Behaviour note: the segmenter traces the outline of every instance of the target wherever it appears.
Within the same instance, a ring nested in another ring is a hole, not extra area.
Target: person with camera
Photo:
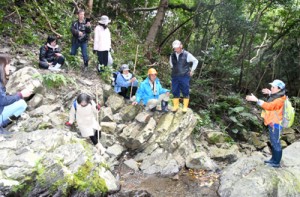
[[[88,55],[88,43],[89,35],[91,32],[91,25],[89,21],[89,19],[85,19],[85,14],[84,10],[79,10],[78,13],[78,20],[72,23],[71,30],[73,36],[72,37],[71,55],[75,55],[77,54],[77,50],[80,46],[84,62],[84,65],[82,69],[85,73],[86,69],[87,71],[89,58]]]

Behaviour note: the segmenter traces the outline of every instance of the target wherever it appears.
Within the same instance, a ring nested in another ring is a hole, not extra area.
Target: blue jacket
[[[128,81],[130,80],[126,80],[123,76],[121,72],[119,72],[117,76],[115,85],[114,90],[117,93],[121,92],[121,87],[125,87],[127,88],[131,86],[131,82]],[[134,83],[133,81],[133,86],[137,87],[138,86],[138,82],[137,79]]]
[[[4,107],[9,105],[21,99],[21,95],[20,94],[10,95],[6,95],[6,89],[2,84],[0,81],[0,114],[2,114]]]
[[[162,88],[162,86],[160,83],[159,79],[157,77],[155,81],[157,93],[154,95],[149,82],[150,80],[148,76],[141,84],[137,91],[136,96],[136,102],[138,102],[138,103],[142,100],[144,105],[146,105],[149,99],[158,99],[160,95],[170,91],[168,89]]]

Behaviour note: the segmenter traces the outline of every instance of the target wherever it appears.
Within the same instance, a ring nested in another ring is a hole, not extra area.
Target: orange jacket
[[[282,96],[282,97],[276,99],[271,102],[264,102],[261,107],[264,109],[262,113],[262,117],[264,118],[264,123],[265,125],[274,124],[280,124],[282,120],[283,116],[284,101],[286,100],[286,96]]]

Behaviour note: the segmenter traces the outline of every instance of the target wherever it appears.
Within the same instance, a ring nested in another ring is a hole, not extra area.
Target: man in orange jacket
[[[286,94],[285,87],[285,83],[280,80],[275,79],[271,84],[271,90],[266,88],[262,89],[262,93],[270,95],[267,102],[259,99],[252,94],[246,96],[246,100],[255,102],[263,108],[262,116],[264,119],[264,123],[269,129],[270,140],[272,147],[272,159],[265,161],[265,163],[271,166],[276,168],[280,167],[280,163],[282,156],[282,148],[280,142],[280,136],[282,129],[281,122],[283,118],[283,114],[284,102],[286,99],[285,92]]]

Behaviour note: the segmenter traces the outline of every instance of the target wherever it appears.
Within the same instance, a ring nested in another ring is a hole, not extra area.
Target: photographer
[[[91,32],[91,25],[88,19],[85,19],[85,14],[84,10],[79,10],[78,13],[78,20],[72,23],[71,30],[73,36],[72,38],[71,55],[75,55],[77,54],[77,50],[80,46],[84,62],[84,66],[81,70],[86,71],[88,66],[89,57],[88,56],[88,43],[89,35]]]

